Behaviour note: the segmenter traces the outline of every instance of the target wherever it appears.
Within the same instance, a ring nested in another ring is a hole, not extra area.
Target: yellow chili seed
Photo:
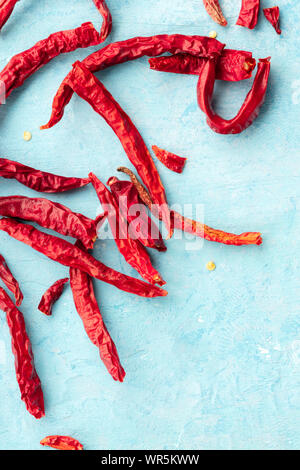
[[[207,270],[212,271],[214,271],[216,269],[216,265],[215,264],[213,261],[209,261],[206,265]]]
[[[32,139],[32,135],[31,132],[27,131],[25,131],[23,135],[23,139],[26,141],[30,141]]]
[[[211,38],[214,38],[214,40],[217,36],[217,32],[215,31],[211,31],[209,34],[210,39]]]

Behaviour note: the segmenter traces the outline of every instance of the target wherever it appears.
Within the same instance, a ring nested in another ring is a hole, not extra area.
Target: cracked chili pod
[[[241,10],[240,11],[238,19],[236,23],[238,25],[249,28],[250,30],[254,29],[257,24],[260,7],[260,0],[242,0]]]

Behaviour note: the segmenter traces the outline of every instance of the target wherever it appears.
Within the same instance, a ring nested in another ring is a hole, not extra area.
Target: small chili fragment
[[[12,274],[3,256],[0,253],[0,278],[6,286],[13,294],[15,298],[17,307],[18,306],[20,306],[23,300],[23,295],[20,288],[19,284]]]
[[[92,279],[88,274],[77,268],[70,268],[70,283],[76,309],[82,321],[87,334],[92,343],[99,349],[101,359],[108,371],[115,381],[123,382],[125,376],[125,372],[121,364],[116,347],[105,325],[95,296]],[[84,251],[87,251],[80,242],[76,242],[76,246]]]
[[[18,222],[13,219],[3,218],[0,221],[0,230],[4,231],[13,238],[30,246],[37,251],[43,254],[49,258],[63,265],[80,269],[93,277],[110,284],[124,291],[144,297],[150,297],[165,296],[169,293],[158,287],[120,273],[106,266],[88,253],[84,252],[77,247],[62,239],[42,232],[30,225]]]
[[[25,323],[23,315],[16,307],[4,290],[0,287],[0,309],[6,313],[7,321],[10,331],[12,343],[12,349],[15,359],[15,363],[16,375],[21,394],[21,398],[25,403],[27,409],[37,420],[45,416],[43,394],[40,380],[35,369],[34,362],[34,358],[30,341],[26,331]]]
[[[68,278],[64,278],[55,282],[44,294],[39,304],[38,309],[43,313],[48,316],[52,316],[52,308],[54,304],[61,296],[63,292],[65,285],[69,280]]]
[[[156,156],[166,167],[172,171],[179,173],[182,173],[183,170],[187,159],[179,156],[170,152],[163,150],[158,147],[154,145],[152,149]]]
[[[275,7],[263,9],[264,15],[274,28],[278,35],[279,34],[280,35],[281,34],[280,23],[280,11],[278,6],[275,6]]]
[[[4,25],[8,20],[12,13],[16,4],[19,0],[1,0],[0,5],[0,31]]]
[[[41,445],[49,447],[60,450],[75,450],[82,451],[83,447],[81,443],[77,440],[71,437],[67,436],[61,436],[56,435],[52,436],[48,436],[40,441]]]
[[[3,158],[0,158],[0,176],[7,179],[14,179],[26,186],[38,192],[53,193],[59,193],[83,187],[89,184],[90,180],[87,178],[80,178],[59,176],[54,174],[41,171],[22,164],[21,163]]]
[[[238,25],[249,28],[250,30],[254,29],[257,24],[260,6],[260,0],[242,0],[242,3],[240,12],[239,17],[236,23]]]
[[[222,26],[226,26],[227,25],[227,21],[224,16],[220,6],[218,0],[203,0],[204,6],[207,12],[213,20],[217,23]]]

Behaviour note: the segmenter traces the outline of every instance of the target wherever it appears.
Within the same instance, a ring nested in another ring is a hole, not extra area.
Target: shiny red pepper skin
[[[87,248],[92,248],[97,237],[97,230],[95,221],[79,213],[73,213],[70,209],[63,205],[44,198],[30,198],[22,196],[10,196],[8,197],[0,197],[0,215],[3,216],[22,219],[34,222],[45,228],[53,230],[65,236],[69,236],[81,240]]]
[[[274,28],[278,35],[279,34],[280,35],[281,34],[280,23],[280,11],[278,6],[275,6],[275,7],[263,9],[264,15]]]
[[[178,173],[182,173],[183,170],[187,159],[179,156],[170,152],[164,150],[154,145],[152,149],[156,156],[160,161],[162,163],[170,170]]]
[[[223,14],[218,0],[203,0],[204,5],[207,12],[213,20],[217,23],[222,26],[226,26],[227,25],[227,21],[224,16]]]
[[[201,109],[207,116],[207,122],[213,131],[222,134],[236,134],[240,133],[251,125],[258,115],[261,107],[264,102],[267,89],[270,70],[270,58],[265,59],[260,59],[256,75],[252,87],[245,100],[238,114],[232,120],[226,120],[217,115],[213,110],[211,104],[213,94],[215,79],[215,63],[212,61],[207,61],[202,73],[199,77],[197,89],[198,104]]]
[[[4,25],[7,21],[11,15],[13,11],[16,4],[19,0],[1,0],[0,3],[0,31]]]
[[[157,287],[118,272],[108,267],[77,247],[62,239],[45,233],[35,229],[33,226],[15,221],[14,219],[4,218],[0,220],[0,230],[2,230],[12,237],[30,246],[37,251],[43,254],[49,258],[63,265],[80,269],[90,275],[104,282],[111,284],[124,291],[144,297],[149,297],[166,296],[167,292]]]
[[[69,280],[68,278],[64,278],[55,282],[44,294],[39,304],[38,309],[43,313],[48,316],[52,316],[52,308],[54,304],[61,296],[63,292],[65,285]]]
[[[77,440],[71,437],[67,436],[61,436],[56,435],[52,436],[48,436],[40,441],[41,445],[49,447],[60,450],[73,450],[82,451],[83,447],[81,443]]]
[[[23,315],[16,307],[4,290],[0,287],[0,309],[6,313],[8,326],[10,330],[12,342],[12,350],[15,357],[15,363],[16,375],[21,394],[21,399],[25,402],[28,412],[33,415],[36,419],[40,419],[45,415],[43,394],[40,380],[34,366],[34,359],[30,341],[27,334]]]
[[[92,279],[88,274],[77,268],[70,268],[70,283],[76,309],[82,321],[87,334],[92,343],[99,349],[101,359],[108,371],[115,381],[123,382],[125,376],[125,372],[121,364],[116,347],[105,325],[95,296]],[[76,246],[84,251],[86,250],[81,243],[77,241]]]
[[[92,173],[89,176],[103,208],[108,214],[108,219],[115,241],[120,252],[123,256],[127,263],[131,265],[146,281],[152,284],[157,284],[161,286],[166,284],[158,272],[152,265],[149,255],[143,245],[137,240],[130,237],[128,230],[127,220],[120,213],[118,204],[115,198],[100,180]]]
[[[0,253],[0,278],[2,281],[6,286],[13,294],[15,298],[17,307],[18,306],[20,306],[23,300],[23,295],[20,288],[19,284],[12,274],[3,256]]]
[[[250,29],[254,29],[257,24],[260,7],[260,0],[242,0],[242,4],[238,20],[237,20],[236,24]]]
[[[257,62],[252,57],[252,52],[224,49],[217,62],[216,69],[216,79],[227,81],[238,81],[248,79],[252,76],[252,72]],[[175,54],[177,55],[156,57],[149,59],[150,67],[153,70],[174,73],[200,75],[207,60],[200,57],[196,57],[189,54]]]
[[[32,189],[38,192],[51,193],[59,193],[80,188],[89,184],[90,180],[86,178],[65,177],[41,171],[22,164],[21,163],[3,158],[0,158],[0,176],[7,179],[14,179],[31,189]]]

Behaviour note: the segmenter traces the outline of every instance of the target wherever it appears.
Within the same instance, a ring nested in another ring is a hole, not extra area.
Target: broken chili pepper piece
[[[274,28],[278,35],[279,34],[280,35],[281,34],[280,23],[280,11],[278,6],[274,6],[276,7],[267,8],[263,9],[264,15]]]
[[[90,180],[87,178],[65,177],[46,172],[29,167],[18,162],[3,158],[0,158],[0,176],[7,179],[14,179],[26,186],[38,192],[53,193],[59,193],[80,188],[89,184],[90,184]]]
[[[15,363],[16,375],[21,394],[21,398],[24,402],[29,413],[33,415],[36,419],[40,419],[45,415],[43,394],[40,380],[35,369],[34,362],[34,358],[30,341],[26,331],[25,323],[23,315],[16,307],[4,290],[0,287],[0,309],[6,313],[7,321],[11,335],[12,345],[12,349],[15,359]]]
[[[119,210],[119,207],[114,197],[101,181],[91,172],[89,176],[103,208],[108,214],[108,219],[115,241],[120,252],[123,256],[127,263],[131,265],[144,279],[152,284],[157,284],[161,286],[166,284],[159,273],[152,265],[149,255],[143,245],[136,239],[131,238],[128,232],[128,227],[127,220],[123,218]]]
[[[13,294],[15,298],[17,307],[18,306],[20,306],[23,300],[23,295],[20,288],[19,284],[12,274],[3,256],[0,253],[0,278],[6,286]]]
[[[49,447],[60,450],[75,450],[82,451],[83,447],[81,443],[77,440],[71,437],[67,436],[64,436],[54,435],[52,436],[48,436],[41,440],[40,443],[41,445]]]
[[[82,321],[87,334],[92,343],[99,349],[101,359],[108,371],[115,381],[123,382],[125,376],[125,372],[121,364],[116,347],[105,325],[94,293],[93,282],[90,276],[83,271],[77,268],[70,268],[70,283],[76,309]],[[76,242],[76,246],[82,250],[86,251],[81,242]]]
[[[38,309],[43,313],[48,316],[52,316],[52,308],[54,304],[61,296],[63,292],[65,285],[69,280],[68,278],[64,278],[55,282],[44,294],[39,304]]]
[[[265,99],[270,71],[270,57],[265,59],[260,59],[256,75],[251,89],[237,115],[232,120],[225,120],[215,113],[211,105],[214,88],[215,78],[215,63],[212,61],[207,61],[199,78],[197,88],[197,94],[199,107],[207,115],[207,122],[213,131],[222,134],[235,134],[240,133],[246,129],[252,124],[259,114],[260,109]]]
[[[8,197],[0,197],[0,215],[8,217],[18,218],[38,223],[42,227],[53,230],[65,236],[69,236],[81,240],[87,248],[92,248],[97,237],[97,231],[95,221],[79,213],[73,213],[70,209],[63,205],[44,198],[30,198],[23,196],[10,196]]]
[[[222,26],[226,26],[227,25],[227,21],[224,16],[218,0],[203,0],[204,6],[207,12],[212,19],[217,23]]]
[[[37,251],[43,254],[49,258],[63,265],[80,269],[91,276],[116,287],[124,291],[144,297],[149,297],[166,296],[168,292],[158,287],[120,273],[106,266],[89,254],[68,242],[60,238],[47,234],[36,229],[30,225],[18,222],[13,219],[3,218],[0,221],[0,230],[4,231],[13,238],[30,246]]]
[[[260,7],[260,0],[242,0],[241,11],[240,9],[239,17],[236,23],[238,25],[249,28],[250,30],[254,29],[257,24]]]
[[[4,25],[8,20],[12,13],[16,4],[19,0],[1,0],[0,3],[0,31]]]
[[[164,150],[154,145],[152,149],[156,156],[160,161],[162,163],[170,170],[178,173],[182,173],[183,170],[187,159],[179,156],[170,152]]]

